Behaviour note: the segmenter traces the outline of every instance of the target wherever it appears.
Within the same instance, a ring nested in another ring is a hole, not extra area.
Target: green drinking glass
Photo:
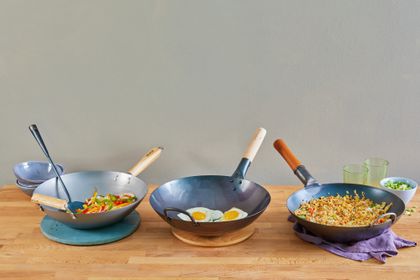
[[[380,186],[380,181],[387,176],[389,162],[387,160],[379,158],[367,158],[363,163],[364,166],[368,168],[367,182],[365,183],[368,185],[378,187]]]
[[[368,170],[368,168],[361,164],[348,164],[343,167],[343,182],[345,183],[358,184],[366,184],[367,180]]]

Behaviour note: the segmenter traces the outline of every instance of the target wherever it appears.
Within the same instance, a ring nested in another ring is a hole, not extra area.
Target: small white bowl
[[[413,180],[408,178],[400,177],[387,177],[389,178],[385,178],[380,181],[380,188],[381,188],[396,195],[401,198],[404,202],[406,205],[411,200],[416,192],[418,184]],[[407,190],[396,190],[389,188],[385,186],[387,182],[403,182],[411,186],[411,189]]]

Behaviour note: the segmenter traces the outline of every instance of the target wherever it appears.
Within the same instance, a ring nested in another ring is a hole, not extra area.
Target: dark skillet
[[[236,170],[232,176],[221,176],[215,175],[199,176],[195,176],[178,179],[168,182],[162,185],[153,192],[150,197],[150,204],[160,217],[175,228],[199,235],[208,236],[217,236],[243,228],[250,224],[261,215],[268,205],[271,198],[269,193],[259,184],[243,179],[262,142],[266,133],[265,129],[259,128]],[[234,207],[238,208],[248,213],[247,217],[239,220],[220,222],[196,222],[186,210],[194,207],[205,207],[214,210],[226,211]],[[176,214],[183,213],[189,216],[192,221],[185,221],[180,219]]]
[[[340,183],[320,184],[316,181],[285,144],[283,140],[279,139],[274,142],[274,147],[283,157],[299,179],[304,183],[304,189],[298,191],[289,196],[287,203],[288,210],[297,222],[316,235],[321,237],[329,241],[345,243],[369,239],[382,233],[393,225],[400,217],[405,209],[405,204],[400,198],[393,194],[384,190],[374,187],[364,185]],[[301,203],[324,196],[329,196],[338,194],[345,195],[348,193],[353,194],[355,190],[360,196],[363,192],[366,197],[377,203],[386,202],[387,204],[392,203],[392,205],[388,212],[377,218],[390,217],[385,222],[377,224],[375,222],[368,226],[356,227],[352,227],[330,226],[308,221],[295,215],[294,211],[298,209]]]

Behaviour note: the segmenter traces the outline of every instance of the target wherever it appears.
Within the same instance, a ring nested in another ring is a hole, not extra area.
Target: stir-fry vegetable
[[[129,193],[125,193],[120,195],[108,194],[104,196],[96,194],[98,192],[94,192],[93,196],[85,200],[83,207],[83,209],[78,209],[77,212],[79,214],[85,214],[100,213],[115,210],[131,204],[137,200],[137,197],[133,194]]]
[[[344,226],[349,227],[366,226],[372,224],[381,215],[386,213],[393,203],[387,205],[385,202],[379,203],[375,203],[371,200],[365,197],[363,192],[361,198],[355,190],[354,197],[348,194],[343,196],[338,195],[317,198],[301,204],[299,208],[294,211],[295,215],[303,219],[313,222],[326,225],[335,226]],[[380,224],[386,221],[389,217],[385,217],[378,220],[376,223]]]
[[[390,181],[389,180],[386,184],[385,182],[385,187],[395,190],[408,190],[412,189],[412,186],[405,182],[399,181],[394,182]]]

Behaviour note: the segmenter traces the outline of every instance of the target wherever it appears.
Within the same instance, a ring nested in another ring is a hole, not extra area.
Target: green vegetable
[[[415,209],[417,208],[414,206],[410,208],[408,208],[406,209],[404,215],[410,216],[417,211]]]
[[[385,187],[395,190],[408,190],[412,189],[412,186],[405,182],[394,182],[390,181],[386,183],[385,182]]]

